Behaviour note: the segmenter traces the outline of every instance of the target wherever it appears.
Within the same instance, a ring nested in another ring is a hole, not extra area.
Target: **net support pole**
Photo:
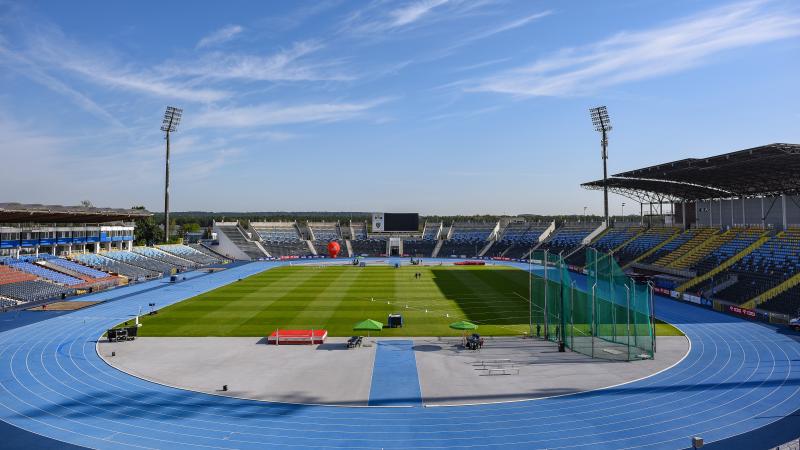
[[[548,251],[544,250],[543,262],[544,268],[544,318],[545,340],[549,340],[549,331],[548,308]]]
[[[630,297],[630,293],[631,295],[630,288],[626,285],[624,285],[626,290],[626,296],[627,308],[626,312],[627,320],[627,339],[628,359],[631,359],[630,353],[631,355],[630,334],[631,336],[630,323],[630,304],[631,306]]]
[[[594,358],[594,337],[595,333],[594,318],[594,313],[596,298],[597,287],[597,283],[592,285],[592,322],[589,328],[589,335],[592,342],[592,358]]]
[[[528,255],[529,256],[528,261],[528,271],[529,275],[528,279],[529,301],[529,337],[533,338],[533,330],[532,307],[532,248]]]
[[[648,288],[650,304],[650,318],[651,326],[652,346],[653,358],[656,351],[656,327],[654,309],[654,291],[652,282],[648,282]]]
[[[570,315],[571,333],[570,338],[571,336],[571,342],[570,347],[574,352],[574,336],[575,332],[574,317],[574,298],[575,286],[576,282],[572,280],[570,288]]]
[[[559,255],[559,287],[558,291],[559,295],[559,309],[560,307],[559,318],[560,329],[559,338],[559,342],[566,343],[566,323],[565,306],[564,285],[564,269],[563,250]]]

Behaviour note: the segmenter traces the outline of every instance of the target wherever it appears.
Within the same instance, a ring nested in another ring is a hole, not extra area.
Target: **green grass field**
[[[528,277],[526,272],[514,268],[494,266],[457,267],[453,266],[414,267],[406,266],[397,269],[386,266],[359,267],[347,266],[287,266],[266,271],[160,310],[157,315],[142,317],[140,336],[266,336],[277,328],[327,329],[330,336],[351,336],[353,323],[369,318],[385,322],[389,313],[402,313],[406,326],[398,329],[384,329],[379,336],[459,336],[461,332],[448,328],[449,323],[465,319],[480,325],[478,331],[484,335],[519,335],[528,330]],[[657,331],[661,335],[673,335],[681,333],[670,325],[660,324]],[[414,279],[415,272],[422,272],[422,279]]]

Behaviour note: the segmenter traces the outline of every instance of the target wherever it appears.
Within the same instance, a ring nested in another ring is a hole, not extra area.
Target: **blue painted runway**
[[[377,346],[368,406],[422,406],[421,390],[419,382],[412,340],[382,340],[377,342]]]
[[[657,316],[680,327],[693,343],[689,355],[676,366],[649,378],[612,388],[561,397],[514,403],[459,407],[355,408],[278,404],[234,399],[170,388],[135,378],[106,365],[96,352],[95,342],[106,329],[129,318],[150,301],[162,307],[283,263],[258,262],[207,275],[192,275],[188,281],[169,286],[160,280],[131,287],[129,291],[112,291],[96,294],[114,301],[0,333],[0,420],[47,437],[82,446],[106,449],[149,448],[175,449],[190,448],[258,449],[267,448],[579,448],[687,448],[690,436],[701,435],[709,442],[730,438],[781,420],[800,408],[800,346],[795,337],[772,328],[660,297],[656,301]],[[511,264],[525,269],[527,264]]]

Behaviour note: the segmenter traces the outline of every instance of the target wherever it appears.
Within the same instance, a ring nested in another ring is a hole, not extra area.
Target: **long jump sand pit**
[[[29,311],[72,311],[81,309],[101,303],[100,301],[62,301],[33,307],[26,309]]]
[[[166,385],[207,393],[268,401],[349,406],[368,406],[376,349],[375,345],[347,350],[344,338],[331,338],[323,345],[266,345],[262,338],[206,338],[139,338],[135,341],[115,343],[98,342],[98,352],[110,365],[138,377]],[[682,336],[658,337],[658,351],[654,360],[615,362],[595,359],[572,352],[559,353],[554,344],[540,340],[511,337],[489,338],[481,351],[463,350],[457,338],[415,338],[413,348],[423,403],[427,405],[449,405],[512,401],[568,394],[612,386],[646,377],[674,365],[685,356],[689,348],[688,340]],[[512,370],[487,370],[497,363]],[[228,385],[228,391],[222,391],[222,385]]]

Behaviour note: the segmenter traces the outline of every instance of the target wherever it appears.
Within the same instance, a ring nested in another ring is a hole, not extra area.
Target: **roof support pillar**
[[[741,200],[742,210],[742,224],[746,226],[747,225],[747,221],[745,203],[745,199],[746,198],[742,197],[739,199]]]
[[[681,201],[682,213],[682,217],[683,229],[686,230],[687,228],[686,206],[686,202],[684,200],[682,203]]]
[[[761,219],[762,227],[766,229],[766,221],[764,204],[765,200],[764,196],[762,196],[761,199],[761,215],[762,221]]]
[[[786,198],[786,194],[782,194],[781,197],[782,219],[782,226],[784,230],[787,228],[787,211]]]

